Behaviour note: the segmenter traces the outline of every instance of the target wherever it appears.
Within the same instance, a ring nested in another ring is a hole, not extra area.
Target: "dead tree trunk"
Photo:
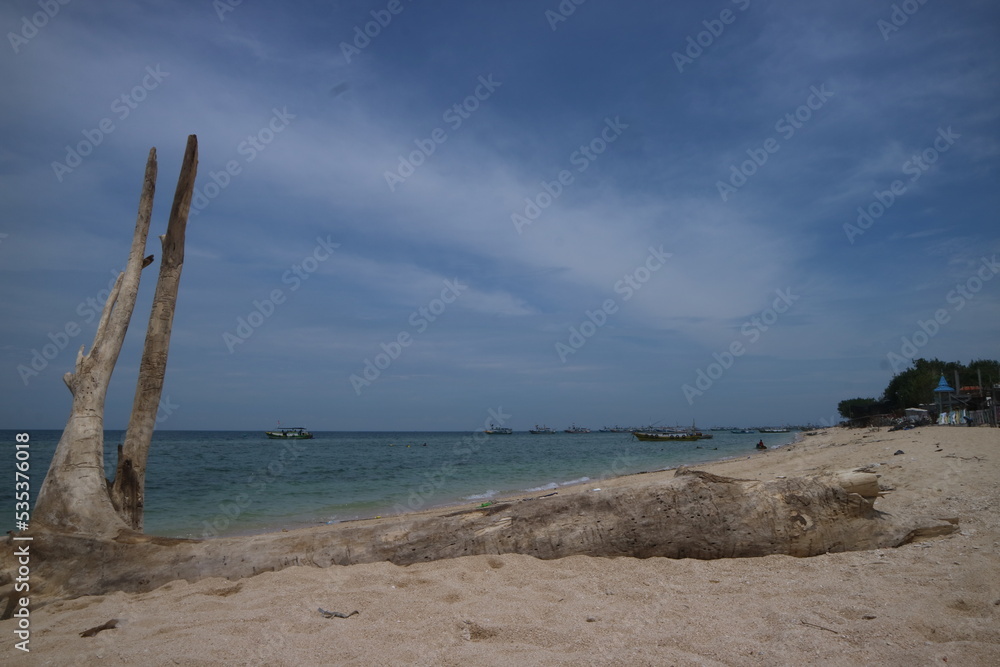
[[[153,203],[157,171],[156,150],[151,148],[147,162],[135,231],[126,269],[118,278],[105,305],[90,353],[84,355],[82,345],[78,353],[74,373],[68,373],[63,377],[73,396],[71,414],[56,449],[47,475],[40,490],[33,515],[33,524],[66,532],[101,535],[112,535],[127,527],[114,510],[108,494],[103,462],[103,418],[106,393],[128,326],[136,300]]]
[[[186,227],[197,168],[197,140],[193,135],[189,137],[171,211],[166,234],[160,237],[162,249],[160,269],[144,346],[132,411],[124,443],[119,449],[115,478],[110,491],[112,503],[119,514],[133,530],[143,531],[144,485],[147,460],[165,376],[169,344],[183,262]]]
[[[400,565],[473,555],[517,553],[548,559],[579,555],[610,557],[728,558],[785,554],[802,557],[831,552],[892,547],[956,530],[954,522],[904,514],[886,514],[873,509],[878,492],[877,475],[852,473],[765,481],[736,480],[702,472],[681,470],[673,480],[511,501],[447,512],[428,512],[373,521],[356,521],[301,530],[200,541],[127,534],[111,540],[77,535],[51,534],[32,542],[32,602],[116,591],[146,591],[176,579],[196,580],[211,577],[239,578],[296,565],[328,566],[388,561]],[[0,551],[0,572],[15,572],[18,567],[10,539]],[[11,574],[0,589],[0,608],[16,594]]]
[[[143,259],[151,218],[157,173],[156,152],[154,147],[148,157],[136,226],[126,269],[118,278],[104,308],[91,351],[85,355],[83,346],[78,352],[74,373],[68,373],[63,377],[73,396],[71,414],[56,449],[48,472],[40,490],[33,515],[33,525],[50,531],[104,537],[112,537],[134,528],[133,514],[122,511],[112,501],[109,482],[105,479],[103,449],[104,407],[108,386],[126,334],[137,296],[141,269],[147,264]],[[172,236],[169,230],[164,245],[183,245],[184,231],[193,186],[197,149],[193,134],[189,139],[180,181],[186,185],[182,195],[180,184],[173,208],[170,223],[175,228],[174,218],[180,219],[179,228]],[[180,267],[179,262],[166,273],[176,272],[172,287],[164,287],[162,298],[170,300],[169,309],[159,309],[172,315]],[[142,452],[140,473],[131,469],[121,486],[138,483],[140,501],[146,453]],[[170,326],[168,321],[165,335],[157,334],[153,347],[155,354],[161,354],[164,366]],[[172,261],[183,260],[183,251],[171,248]],[[154,423],[159,395],[158,390],[151,410]],[[159,311],[154,304],[154,317]],[[161,281],[165,271],[161,267]]]

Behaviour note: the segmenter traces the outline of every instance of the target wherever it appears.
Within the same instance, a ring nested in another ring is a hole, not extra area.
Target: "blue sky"
[[[159,157],[158,191],[148,252],[157,255],[188,133],[199,138],[199,173],[169,362],[160,429],[264,429],[280,421],[321,430],[472,430],[496,414],[513,427],[617,424],[779,424],[830,421],[841,399],[878,394],[913,355],[965,361],[1000,357],[1000,238],[997,221],[999,8],[991,2],[844,2],[822,7],[793,2],[419,2],[216,2],[7,2],[0,9],[3,143],[0,147],[0,396],[0,427],[62,428],[71,402],[61,377],[96,330],[95,307],[127,257],[147,152],[155,146]],[[148,270],[106,406],[107,427],[125,426],[156,274]]]

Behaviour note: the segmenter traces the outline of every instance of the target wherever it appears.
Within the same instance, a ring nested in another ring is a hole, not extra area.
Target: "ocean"
[[[267,439],[261,431],[158,431],[154,434],[146,478],[145,533],[179,537],[209,537],[246,534],[374,517],[449,505],[478,505],[500,496],[547,490],[555,491],[574,482],[597,486],[608,477],[755,454],[754,446],[761,438],[770,447],[789,444],[796,434],[736,434],[716,430],[712,439],[687,442],[639,442],[627,433],[606,433],[534,435],[522,431],[509,435],[487,435],[481,432],[316,432],[312,440],[282,441]],[[32,508],[62,431],[55,430],[29,431],[29,473]],[[15,529],[15,431],[0,431],[0,442],[9,443],[0,466],[0,506],[7,507],[2,524],[5,531]],[[117,446],[123,439],[124,431],[105,431],[105,465],[108,478],[114,473]]]

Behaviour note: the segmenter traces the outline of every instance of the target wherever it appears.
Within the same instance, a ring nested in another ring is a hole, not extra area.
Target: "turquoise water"
[[[454,504],[478,504],[497,496],[546,489],[556,490],[575,481],[599,485],[601,479],[631,473],[656,470],[752,454],[759,438],[771,447],[789,443],[795,434],[735,434],[714,431],[712,440],[664,443],[636,441],[630,434],[612,433],[533,435],[526,433],[487,436],[483,433],[427,432],[317,432],[312,440],[283,442],[267,439],[262,432],[159,431],[154,434],[146,480],[146,533],[166,536],[205,537],[305,526],[398,513]],[[46,472],[61,431],[29,431],[32,503]],[[14,529],[15,431],[0,431],[0,441],[8,443],[1,467],[0,507],[5,507],[3,530]],[[106,474],[112,476],[116,449],[123,437],[122,431],[105,432]]]

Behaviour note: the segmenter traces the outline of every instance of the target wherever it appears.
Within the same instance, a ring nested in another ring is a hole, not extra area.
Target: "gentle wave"
[[[486,500],[495,497],[499,492],[494,490],[489,490],[482,494],[476,494],[465,497],[464,500]]]
[[[539,487],[530,488],[525,490],[527,492],[535,492],[551,490],[558,489],[559,485],[553,482]]]
[[[525,492],[538,492],[558,489],[559,487],[583,483],[592,480],[588,477],[582,477],[575,479],[558,483],[553,482],[537,487],[525,489]]]

